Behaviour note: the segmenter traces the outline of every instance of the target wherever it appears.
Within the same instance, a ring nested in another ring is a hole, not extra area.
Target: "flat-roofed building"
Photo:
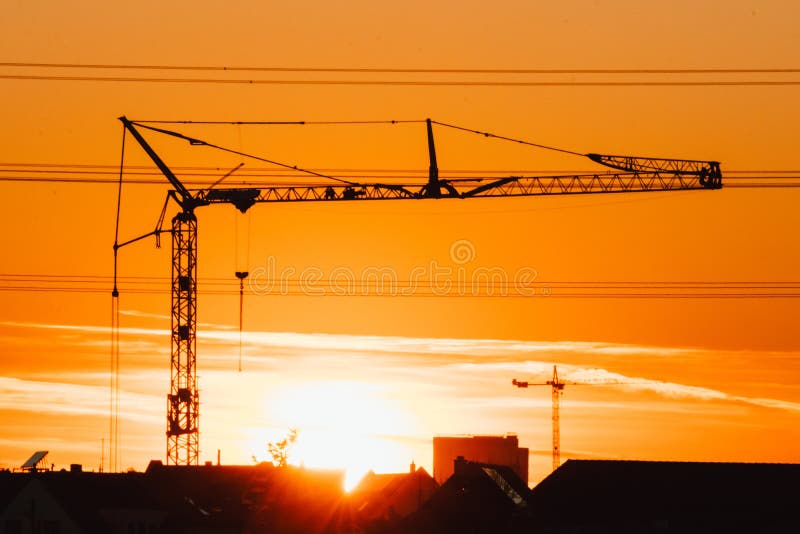
[[[460,456],[469,461],[505,466],[513,470],[519,478],[527,483],[529,470],[528,455],[528,448],[519,447],[518,437],[512,433],[505,436],[491,436],[487,435],[469,436],[438,436],[433,438],[433,475],[436,482],[441,485],[454,473],[454,460]]]

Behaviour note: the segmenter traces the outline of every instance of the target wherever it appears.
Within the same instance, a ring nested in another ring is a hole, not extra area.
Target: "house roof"
[[[9,471],[0,471],[0,515],[20,491],[29,481],[29,477],[20,475]]]
[[[528,503],[531,491],[510,467],[469,461],[460,458],[455,461],[455,472],[420,509],[409,517],[404,525],[408,531],[427,533],[443,533],[458,532],[489,533],[514,531],[518,528],[524,528],[528,519]]]
[[[142,473],[113,474],[58,472],[46,471],[39,472],[10,474],[9,479],[2,482],[5,491],[14,492],[5,506],[9,505],[12,500],[25,491],[43,491],[57,502],[71,520],[85,532],[99,532],[109,530],[98,510],[146,510],[155,512],[159,511],[159,506],[149,493],[143,483]]]
[[[0,513],[31,484],[30,490],[46,492],[84,532],[109,531],[104,518],[133,510],[163,518],[162,530],[172,532],[195,532],[209,529],[290,532],[317,532],[323,530],[342,504],[344,473],[340,471],[308,469],[292,467],[276,468],[269,464],[242,466],[166,466],[152,462],[146,472],[118,474],[74,472],[0,473]]]
[[[364,520],[386,519],[406,516],[415,510],[433,494],[439,486],[426,470],[420,467],[414,472],[382,474],[376,474],[369,470],[349,496],[350,503],[356,513]]]
[[[351,491],[351,495],[374,493],[381,491],[391,484],[405,477],[410,473],[393,473],[377,474],[370,469],[363,477],[355,488]]]
[[[701,517],[703,521],[731,526],[783,524],[784,519],[794,517],[797,503],[800,499],[800,464],[672,462],[597,460],[569,460],[532,490],[531,506],[540,523],[552,525],[618,524],[623,519],[629,522],[671,524],[688,524],[692,517]]]
[[[207,524],[248,525],[256,530],[267,528],[276,532],[287,531],[313,532],[322,528],[344,498],[344,472],[337,470],[308,469],[291,466],[275,467],[269,463],[239,466],[168,466],[152,461],[145,474],[148,485],[159,500],[171,511],[167,528],[179,528],[188,524]]]

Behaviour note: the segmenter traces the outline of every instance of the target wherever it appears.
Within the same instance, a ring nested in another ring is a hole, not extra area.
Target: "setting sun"
[[[361,382],[339,381],[334,382],[316,381],[300,381],[289,387],[280,387],[264,400],[266,412],[277,414],[293,428],[298,430],[297,441],[291,449],[290,463],[310,467],[346,469],[346,486],[349,491],[367,471],[386,472],[397,470],[398,458],[408,457],[406,465],[412,461],[410,450],[397,441],[398,437],[413,433],[412,419],[409,413],[396,403],[385,398],[378,386]],[[264,443],[254,444],[258,449],[263,449]]]

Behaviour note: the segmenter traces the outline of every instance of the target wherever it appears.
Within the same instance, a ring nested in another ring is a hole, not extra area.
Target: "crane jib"
[[[680,175],[693,175],[698,177],[701,183],[706,188],[713,189],[722,188],[722,175],[719,161],[714,161],[674,159],[611,155],[603,155],[589,152],[586,157],[595,162],[608,167],[628,172],[662,173]]]
[[[637,192],[703,189],[717,189],[721,187],[721,178],[708,174],[685,174],[666,172],[629,172],[580,175],[539,176],[519,176],[498,178],[450,181],[440,180],[440,190],[433,190],[426,184],[390,184],[372,183],[348,185],[328,184],[297,185],[189,190],[194,207],[212,204],[231,204],[244,213],[255,203],[372,200],[413,200],[450,198],[459,199],[490,197],[535,196],[578,194]]]
[[[114,244],[115,285],[112,295],[116,296],[116,265],[118,249],[153,234],[158,245],[169,199],[175,200],[183,210],[172,219],[172,285],[171,292],[172,308],[170,392],[167,396],[167,464],[197,465],[199,461],[199,394],[196,363],[197,297],[197,220],[194,208],[214,204],[231,204],[244,213],[256,203],[330,201],[454,199],[556,195],[718,189],[722,187],[722,175],[719,162],[591,154],[583,154],[426,120],[429,160],[428,183],[389,184],[372,182],[368,177],[359,182],[328,175],[218,145],[182,134],[129,120],[123,116],[123,163],[125,133],[130,133],[173,187],[168,196],[155,230],[137,238]],[[432,124],[436,124],[582,157],[621,172],[546,176],[498,176],[449,179],[441,177],[436,155]],[[234,188],[216,188],[220,183],[243,165],[239,165],[208,188],[189,190],[147,142],[137,127],[186,141],[192,146],[199,146],[254,160],[325,180],[322,184],[302,183],[274,186],[252,184]],[[554,367],[553,379],[545,383],[553,388],[553,465],[558,468],[560,451],[559,416],[559,398],[566,382],[560,380]],[[243,280],[248,274],[242,271],[235,274],[240,280],[240,322]],[[542,384],[514,381],[519,388]],[[123,171],[120,165],[120,192]]]

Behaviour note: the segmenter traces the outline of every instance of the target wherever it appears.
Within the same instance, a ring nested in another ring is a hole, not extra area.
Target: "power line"
[[[545,298],[568,299],[787,299],[800,298],[800,281],[674,281],[542,281],[519,287],[511,283],[473,282],[461,285],[454,281],[450,287],[443,287],[440,280],[393,280],[391,284],[363,278],[354,278],[345,285],[333,281],[311,284],[299,279],[264,278],[259,280],[259,287],[249,286],[249,292],[254,295],[267,296],[401,297],[446,298]],[[111,277],[98,275],[61,275],[0,273],[0,292],[45,293],[107,293]],[[165,294],[169,292],[169,281],[166,277],[145,276],[119,277],[124,294]],[[216,277],[201,282],[202,294],[235,296],[238,292],[238,283],[230,279]]]
[[[691,81],[577,81],[573,80],[557,81],[515,81],[455,80],[358,80],[332,79],[272,79],[178,78],[131,76],[68,76],[46,75],[22,75],[0,74],[0,79],[11,80],[46,81],[115,82],[148,83],[199,84],[294,85],[347,86],[421,86],[526,87],[698,87],[795,86],[800,85],[800,80],[713,80]]]
[[[734,300],[739,299],[793,299],[800,298],[800,292],[784,293],[673,293],[668,292],[654,293],[563,293],[553,292],[537,294],[522,294],[510,291],[477,292],[473,291],[429,292],[408,292],[400,288],[392,291],[368,292],[358,289],[352,291],[334,288],[328,289],[319,286],[315,291],[277,290],[268,292],[254,293],[254,295],[269,297],[291,296],[296,297],[334,297],[357,298],[361,297],[404,298],[513,298],[546,300],[553,299],[697,299],[705,300],[712,299]],[[0,286],[0,292],[47,293],[69,293],[92,294],[108,293],[108,288],[39,287],[35,286]],[[128,289],[123,292],[129,294],[168,294],[170,289]],[[201,290],[201,294],[235,296],[239,294],[237,289],[228,291],[214,290]]]
[[[116,174],[119,164],[59,163],[27,162],[0,162],[0,167],[19,167],[50,168],[57,167],[85,169],[110,169]],[[585,169],[451,169],[446,172],[459,173],[492,173],[515,174],[538,173],[590,173],[594,171]],[[408,169],[394,168],[320,168],[312,169],[321,172],[388,172],[421,173],[427,175],[429,169],[412,168]],[[759,173],[785,174],[790,173],[800,173],[800,169],[726,169],[724,174]],[[203,171],[220,172],[228,169],[217,166],[171,166],[172,170]],[[151,170],[147,174],[162,175],[151,165],[126,165],[126,169],[134,169]],[[270,167],[249,167],[249,171],[275,170]],[[248,169],[244,169],[240,172],[248,172]],[[0,168],[0,172],[4,172],[4,169]]]
[[[795,188],[800,187],[800,175],[796,176],[765,176],[727,177],[724,189],[749,188]],[[118,181],[111,178],[96,178],[60,176],[14,176],[0,175],[0,183],[23,183],[97,185],[117,185]],[[296,184],[296,182],[288,183],[279,181],[251,180],[229,181],[228,186],[267,187],[278,187]],[[127,178],[125,183],[139,185],[151,185],[164,187],[169,185],[162,180],[158,179]],[[209,186],[217,180],[184,180],[185,184],[193,186]],[[262,177],[286,179],[301,177],[301,175],[268,175]],[[380,176],[375,178],[398,180],[418,177],[398,176]],[[364,175],[339,175],[338,179],[363,179]],[[477,177],[473,178],[461,178],[460,181],[479,182],[485,178]],[[423,182],[406,183],[396,185],[418,186]],[[323,185],[303,182],[303,186]],[[585,175],[601,174],[589,172]],[[440,179],[447,180],[445,174]],[[750,179],[753,183],[744,183]]]
[[[626,68],[470,68],[391,68],[369,67],[296,67],[274,66],[222,66],[176,65],[112,64],[69,63],[19,62],[0,62],[0,67],[62,69],[131,70],[203,71],[256,72],[331,73],[457,74],[584,74],[639,75],[666,74],[684,75],[701,74],[787,74],[800,73],[800,68]]]
[[[662,287],[667,286],[676,287],[744,286],[779,288],[795,286],[800,290],[800,280],[544,280],[529,283],[536,286],[605,287]],[[6,282],[19,280],[26,281],[48,282],[52,281],[63,282],[63,281],[85,283],[107,283],[114,276],[91,274],[83,275],[77,274],[15,273],[0,273],[0,282]],[[170,284],[171,278],[163,276],[118,276],[120,282],[141,284],[146,283],[159,283]],[[224,284],[238,287],[238,281],[232,278],[224,277],[205,277],[202,283],[211,284]],[[291,284],[303,284],[301,280],[297,279],[275,278],[261,278],[260,281],[274,283],[281,282]],[[428,284],[433,282],[425,279],[395,279],[394,282]],[[361,278],[353,281],[361,283],[375,283],[371,278]]]

